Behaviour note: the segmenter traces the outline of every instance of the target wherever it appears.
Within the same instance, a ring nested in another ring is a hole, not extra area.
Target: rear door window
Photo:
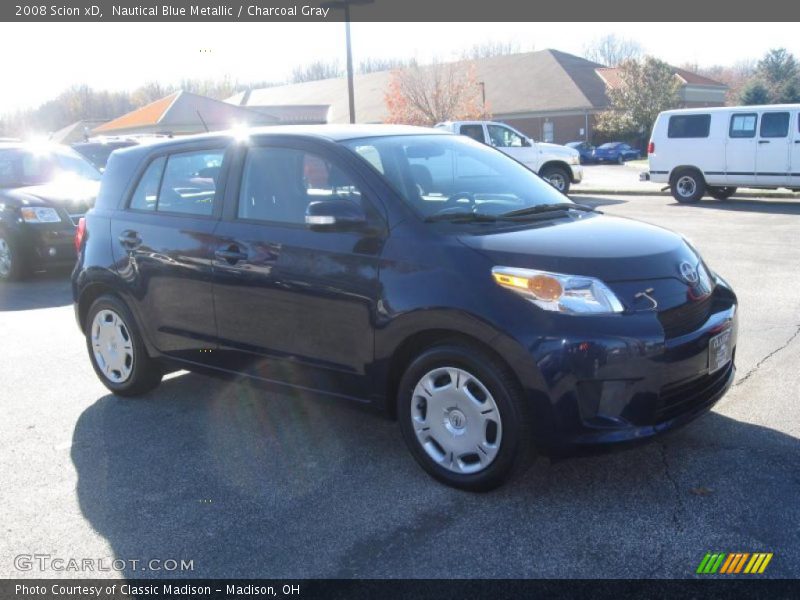
[[[731,118],[729,130],[729,137],[734,138],[750,138],[755,137],[757,122],[757,113],[742,113],[732,115]]]
[[[769,112],[763,114],[760,129],[760,134],[762,138],[782,138],[787,137],[789,128],[789,122],[790,114],[787,112]]]
[[[711,114],[699,114],[697,115],[674,115],[669,118],[668,129],[668,138],[705,138],[709,137]]]
[[[485,139],[482,125],[478,124],[473,124],[471,125],[461,125],[459,131],[461,135],[465,135],[473,139],[482,143],[485,143]]]

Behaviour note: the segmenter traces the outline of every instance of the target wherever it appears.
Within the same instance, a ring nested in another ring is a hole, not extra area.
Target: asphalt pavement
[[[67,273],[38,275],[30,282],[0,285],[0,394],[3,410],[0,431],[0,577],[138,577],[151,576],[313,578],[342,577],[691,577],[706,552],[773,552],[765,577],[800,577],[800,293],[800,202],[791,200],[735,200],[682,207],[666,196],[580,197],[605,211],[669,227],[687,236],[715,269],[734,286],[741,303],[736,385],[713,411],[683,429],[644,446],[622,452],[554,461],[541,458],[521,480],[486,495],[447,489],[424,474],[405,449],[396,422],[332,400],[264,392],[243,381],[223,381],[187,373],[172,374],[156,391],[141,399],[121,399],[109,393],[95,377],[73,317]],[[86,572],[31,569],[14,557],[36,554],[70,558],[128,562],[118,570]],[[147,571],[140,561],[193,561],[191,571]]]

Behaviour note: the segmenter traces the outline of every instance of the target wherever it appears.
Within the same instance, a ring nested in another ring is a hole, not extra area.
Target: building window
[[[554,126],[553,122],[548,120],[544,122],[543,127],[543,141],[549,143],[553,142],[554,138]]]

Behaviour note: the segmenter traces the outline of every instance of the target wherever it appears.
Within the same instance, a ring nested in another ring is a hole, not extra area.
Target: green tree
[[[766,86],[761,82],[757,80],[753,80],[746,84],[739,97],[739,102],[743,105],[758,105],[770,103],[770,93]]]
[[[598,116],[597,129],[601,134],[611,137],[637,137],[642,139],[648,135],[657,116],[662,111],[676,108],[680,103],[679,92],[680,84],[671,65],[652,57],[647,57],[642,60],[624,60],[619,67],[619,84],[608,89],[607,93],[611,109]]]
[[[768,103],[790,103],[797,102],[800,97],[800,66],[794,55],[784,48],[771,49],[759,62],[756,75],[768,92]]]

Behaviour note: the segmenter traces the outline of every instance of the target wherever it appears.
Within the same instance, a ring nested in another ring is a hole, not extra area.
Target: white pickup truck
[[[569,190],[570,184],[580,182],[583,174],[579,154],[576,150],[560,145],[534,141],[506,124],[489,121],[448,121],[435,125],[436,128],[446,130],[456,134],[466,135],[478,141],[495,147],[520,162],[549,182],[560,191],[566,194]]]

